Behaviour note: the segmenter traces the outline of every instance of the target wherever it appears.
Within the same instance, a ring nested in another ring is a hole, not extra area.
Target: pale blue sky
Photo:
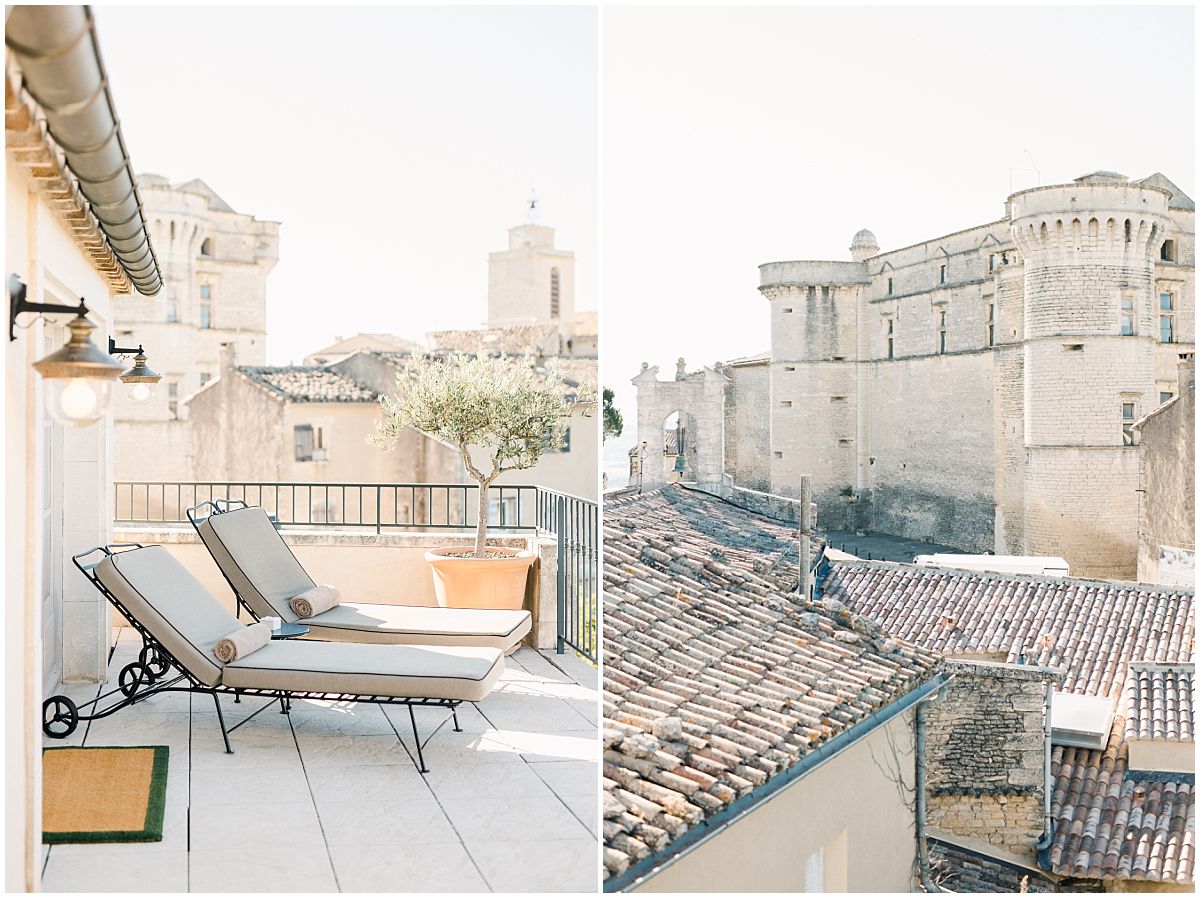
[[[680,354],[694,367],[767,349],[767,303],[756,291],[758,264],[783,259],[847,259],[852,234],[870,227],[885,251],[1002,217],[1013,162],[1028,149],[1044,184],[1063,182],[1095,169],[1113,169],[1137,178],[1161,170],[1194,197],[1194,15],[1191,7],[986,7],[711,7],[605,8],[603,49],[604,235],[603,377],[627,415],[626,435],[605,453],[613,460],[634,438],[632,377],[647,360],[669,377]]]
[[[297,361],[341,335],[362,331],[389,331],[416,338],[433,329],[480,326],[486,315],[487,253],[506,248],[506,228],[522,222],[529,189],[536,186],[543,210],[540,222],[558,227],[558,244],[577,253],[577,308],[596,308],[597,215],[597,12],[588,7],[100,7],[94,13],[114,96],[135,168],[180,180],[201,177],[237,210],[281,221],[280,262],[268,280],[268,358],[274,362]]]

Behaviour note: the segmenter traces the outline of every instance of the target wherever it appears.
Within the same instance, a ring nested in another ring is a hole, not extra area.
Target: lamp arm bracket
[[[13,274],[9,279],[10,315],[10,342],[16,339],[15,329],[17,317],[22,314],[54,315],[71,314],[85,318],[89,311],[85,301],[81,296],[78,306],[72,306],[53,303],[39,303],[31,302],[26,299],[27,291],[27,286],[18,279],[17,275]]]

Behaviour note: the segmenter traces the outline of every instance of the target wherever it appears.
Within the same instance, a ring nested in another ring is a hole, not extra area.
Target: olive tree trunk
[[[479,490],[478,518],[476,530],[474,555],[478,558],[486,557],[485,552],[487,534],[488,504],[488,492],[490,480],[479,481]]]

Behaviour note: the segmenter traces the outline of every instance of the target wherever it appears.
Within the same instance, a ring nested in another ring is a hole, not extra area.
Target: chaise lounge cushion
[[[288,622],[297,622],[298,616],[291,607],[290,599],[316,586],[261,507],[246,507],[210,516],[197,525],[199,535],[234,590],[258,617],[277,616]]]
[[[412,605],[343,602],[320,615],[301,620],[291,607],[290,599],[316,586],[261,507],[249,506],[210,516],[195,526],[211,555],[235,591],[257,616],[271,615],[310,626],[310,638],[346,642],[493,647],[506,651],[516,646],[531,630],[532,618],[528,611],[459,609]]]
[[[229,688],[270,689],[348,694],[479,701],[487,696],[504,670],[503,654],[495,649],[346,644],[305,641],[275,641],[250,655],[225,665],[222,683]]]
[[[221,682],[222,666],[215,653],[216,643],[243,625],[162,546],[151,546],[110,555],[96,566],[95,573],[100,582],[117,598],[135,620],[147,629],[189,672],[206,685],[213,686]]]
[[[324,640],[381,643],[395,643],[399,641],[412,645],[443,645],[488,647],[506,650],[514,645],[531,630],[531,615],[525,610],[485,610],[355,603],[341,603],[328,611],[310,618],[301,619],[300,623],[310,627],[310,636]]]

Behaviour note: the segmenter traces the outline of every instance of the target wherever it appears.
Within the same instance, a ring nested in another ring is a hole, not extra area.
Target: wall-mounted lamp
[[[9,279],[10,309],[10,341],[16,339],[15,330],[17,316],[26,313],[53,315],[73,314],[77,316],[67,323],[72,335],[65,346],[34,363],[34,367],[46,382],[45,397],[47,411],[56,421],[71,427],[86,427],[103,417],[108,406],[112,383],[121,372],[123,366],[99,349],[90,339],[95,327],[87,318],[88,309],[82,297],[78,306],[27,302],[26,287],[14,273]]]
[[[144,350],[140,343],[137,349],[118,347],[110,335],[108,349],[110,356],[125,357],[134,353],[134,366],[120,375],[120,379],[125,386],[126,395],[134,405],[144,405],[154,396],[154,387],[161,379],[161,375],[149,368]]]

